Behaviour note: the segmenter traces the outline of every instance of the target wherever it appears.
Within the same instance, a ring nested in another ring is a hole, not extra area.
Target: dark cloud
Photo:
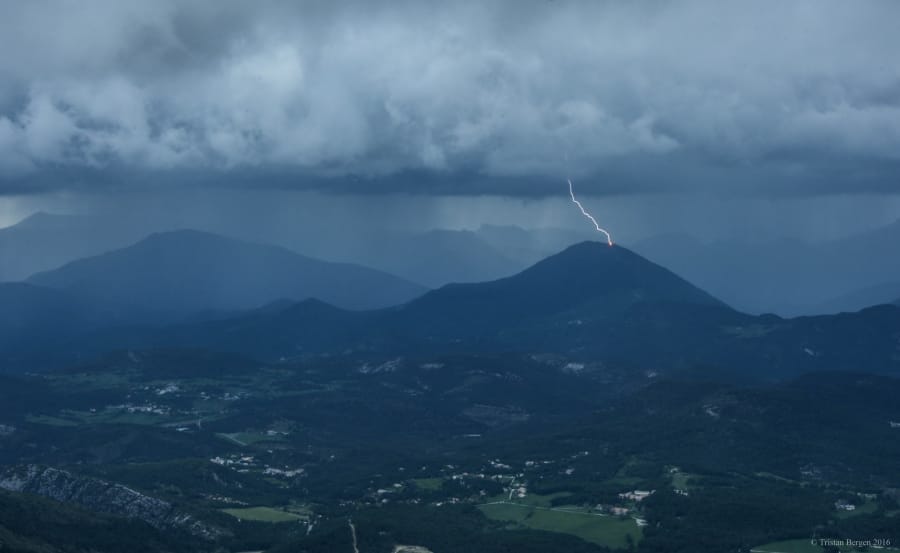
[[[900,159],[900,36],[895,29],[900,13],[897,2],[639,3],[558,1],[463,3],[191,2],[33,2],[8,4],[0,29],[0,194],[134,183],[176,186],[181,183],[320,188],[338,191],[404,191],[447,194],[558,194],[549,179],[570,172],[592,193],[731,190],[803,194],[893,190]]]

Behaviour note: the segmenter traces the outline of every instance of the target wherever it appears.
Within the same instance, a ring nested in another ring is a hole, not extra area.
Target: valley
[[[253,362],[239,356],[191,350],[121,352],[89,364],[39,376],[14,378],[3,392],[29,402],[27,411],[3,410],[0,458],[9,468],[0,477],[0,488],[20,471],[55,467],[87,480],[120,484],[167,503],[215,529],[217,542],[234,551],[287,548],[307,551],[350,550],[346,519],[355,521],[360,551],[387,551],[399,544],[418,544],[433,551],[463,551],[473,543],[486,552],[514,546],[546,551],[567,550],[712,551],[727,547],[755,547],[786,539],[872,531],[894,539],[900,521],[894,458],[900,454],[900,432],[890,423],[900,417],[895,400],[900,380],[849,373],[823,373],[780,384],[747,387],[723,382],[691,383],[606,365],[571,368],[575,362],[555,355],[481,354],[390,358],[352,355],[324,355],[276,363]],[[720,525],[727,519],[733,528],[722,535],[691,536],[699,526]],[[54,497],[47,485],[20,487]],[[835,508],[839,500],[856,506],[852,512]],[[826,426],[809,426],[820,419],[827,404]],[[451,518],[458,527],[449,536],[445,526]]]
[[[511,276],[488,282],[448,285],[392,307],[349,311],[315,299],[273,301],[261,307],[174,319],[140,320],[144,311],[112,301],[91,314],[79,307],[108,286],[79,267],[78,287],[55,290],[32,284],[4,288],[31,319],[10,319],[28,340],[7,339],[0,391],[0,484],[7,502],[34,501],[31,508],[144,526],[161,551],[375,552],[672,552],[769,551],[819,539],[815,551],[830,551],[837,539],[897,541],[900,522],[895,459],[900,458],[900,308],[886,305],[846,314],[788,319],[740,313],[667,270],[622,247],[585,241]],[[59,541],[34,545],[25,520],[0,525],[20,551],[71,551],[63,537],[77,530],[62,526]],[[171,235],[156,239],[152,256],[184,255]],[[200,235],[218,248],[254,248]],[[123,286],[127,294],[141,294],[147,280]]]
[[[3,2],[0,20],[0,553],[900,553],[900,32],[900,0],[780,2],[622,2],[571,0],[421,1],[22,0]]]

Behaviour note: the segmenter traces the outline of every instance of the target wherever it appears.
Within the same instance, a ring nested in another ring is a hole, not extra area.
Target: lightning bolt
[[[573,185],[571,180],[567,179],[572,202],[576,204],[580,210],[582,214],[592,222],[598,232],[603,233],[606,237],[609,247],[614,245],[609,232],[599,226],[598,222],[596,220],[590,213],[586,211],[582,204],[576,199],[573,189]]]

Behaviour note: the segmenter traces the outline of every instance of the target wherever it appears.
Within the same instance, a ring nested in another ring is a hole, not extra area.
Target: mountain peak
[[[581,298],[629,295],[645,299],[707,304],[717,304],[721,303],[668,270],[650,261],[625,247],[598,241],[585,241],[573,245],[541,261],[512,278],[520,279],[523,283],[531,282],[533,286],[546,286],[548,291],[556,290],[557,295],[577,294]]]
[[[50,227],[57,227],[70,222],[85,218],[84,216],[67,214],[55,214],[42,211],[36,211],[11,226],[21,229],[41,228]]]
[[[548,258],[549,259],[562,256],[570,256],[605,255],[617,255],[621,252],[629,252],[631,251],[615,243],[611,245],[605,242],[594,240],[588,240],[576,243],[569,246],[557,254]]]
[[[442,320],[444,325],[473,325],[478,318],[478,325],[492,325],[491,319],[502,319],[502,324],[576,311],[590,317],[614,317],[638,303],[664,302],[725,307],[721,302],[664,268],[621,246],[594,241],[575,244],[513,276],[485,283],[453,284],[428,293],[403,308],[411,317],[429,313],[432,320]]]

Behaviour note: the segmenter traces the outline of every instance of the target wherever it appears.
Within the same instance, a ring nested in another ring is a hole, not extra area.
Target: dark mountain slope
[[[140,552],[181,552],[213,550],[213,546],[205,546],[199,539],[194,539],[182,532],[160,531],[143,522],[90,512],[84,509],[33,495],[0,490],[0,548],[5,552],[24,553],[116,553],[121,551]]]
[[[25,283],[0,283],[0,373],[24,359],[34,362],[46,358],[55,343],[61,340],[66,340],[97,327],[105,317],[111,323],[117,322],[111,314],[101,312],[88,302],[82,301],[65,292]]]
[[[684,373],[697,371],[737,379],[779,378],[814,370],[865,370],[893,374],[900,371],[900,309],[888,305],[852,314],[784,319],[773,315],[753,316],[736,312],[668,271],[623,248],[589,243],[576,245],[512,277],[487,283],[444,286],[400,307],[363,313],[344,311],[311,301],[275,312],[261,312],[222,321],[164,329],[148,344],[144,334],[127,343],[135,347],[170,345],[229,349],[271,359],[304,353],[352,350],[391,353],[468,351],[475,352],[553,352],[650,370]]]
[[[270,358],[347,348],[392,352],[436,350],[527,351],[536,347],[552,351],[577,347],[581,341],[592,338],[582,332],[581,325],[617,323],[638,305],[664,303],[677,311],[695,308],[729,317],[741,317],[723,304],[670,272],[624,249],[586,241],[551,257],[514,276],[485,283],[447,285],[399,307],[367,312],[348,312],[311,300],[279,311],[260,310],[243,316],[213,322],[167,328],[155,334],[149,344],[143,330],[126,332],[120,338],[104,337],[104,341],[126,343],[130,347],[167,346],[225,348]]]
[[[485,283],[447,285],[398,308],[395,318],[412,325],[414,321],[420,330],[454,332],[472,335],[513,327],[530,320],[538,320],[567,312],[580,313],[602,318],[616,317],[634,304],[664,301],[683,304],[725,307],[722,303],[669,271],[621,247],[612,247],[596,242],[582,242],[544,260],[514,276]]]
[[[890,374],[900,374],[900,308],[889,306],[867,309],[859,313],[786,319],[773,315],[754,316],[737,312],[665,269],[621,247],[582,242],[514,276],[486,283],[448,285],[401,306],[370,311],[348,311],[317,301],[273,305],[236,316],[210,321],[155,327],[118,327],[59,343],[55,350],[83,360],[107,351],[126,348],[183,347],[238,352],[267,361],[309,354],[353,351],[397,355],[432,353],[480,353],[503,352],[563,354],[573,359],[666,374],[699,374],[703,377],[745,380],[777,379],[816,370],[868,371]]]
[[[422,287],[385,273],[352,264],[329,263],[303,256],[282,248],[243,242],[208,233],[186,230],[152,235],[130,247],[70,263],[58,269],[34,275],[28,282],[66,291],[78,297],[102,305],[114,306],[141,319],[167,319],[206,310],[232,310],[253,308],[280,298],[303,299],[313,297],[347,308],[360,309],[382,307],[407,301],[425,291]]]
[[[688,471],[753,473],[763,471],[798,480],[851,482],[856,485],[893,487],[900,483],[893,461],[900,453],[899,430],[890,424],[900,419],[900,407],[895,399],[900,390],[900,380],[888,377],[846,372],[816,372],[776,385],[742,388],[695,382],[660,381],[606,409],[595,418],[559,433],[571,440],[578,438],[591,442],[616,443],[625,455],[647,455],[660,461],[679,465]]]

